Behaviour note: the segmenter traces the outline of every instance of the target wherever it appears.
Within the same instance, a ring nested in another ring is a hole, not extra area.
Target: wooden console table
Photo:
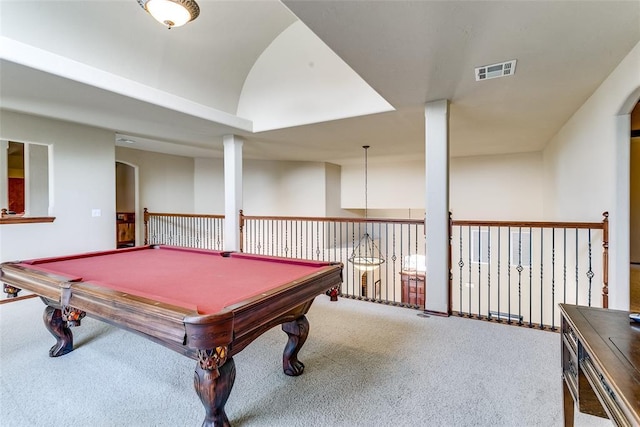
[[[630,322],[629,312],[616,310],[560,304],[562,316],[562,354],[564,426],[574,426],[574,402],[581,412],[611,419],[616,426],[640,426],[640,323]]]

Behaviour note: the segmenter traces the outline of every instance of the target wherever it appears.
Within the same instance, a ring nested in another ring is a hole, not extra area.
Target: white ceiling
[[[450,131],[452,157],[540,150],[591,94],[640,39],[640,1],[309,1],[200,1],[201,15],[183,27],[166,30],[141,9],[135,0],[100,1],[0,0],[0,104],[2,108],[103,127],[137,142],[128,147],[201,157],[222,156],[222,135],[235,134],[245,137],[244,154],[247,158],[349,162],[362,157],[362,145],[370,145],[369,156],[424,157],[424,103],[440,99],[451,100]],[[346,102],[340,94],[349,93],[349,99],[360,96],[325,68],[326,62],[311,45],[298,46],[303,37],[290,38],[274,53],[275,40],[299,20],[345,63],[395,110],[360,116],[352,110],[339,119],[254,133],[252,117],[238,117],[238,103],[277,87],[279,95],[263,105],[288,111],[292,118],[315,108],[319,102],[333,99],[336,111]],[[476,82],[473,67],[517,59],[516,74],[505,78]],[[270,63],[273,86],[260,64]],[[281,84],[289,80],[298,84],[288,92]],[[255,82],[260,82],[263,90],[256,93]]]

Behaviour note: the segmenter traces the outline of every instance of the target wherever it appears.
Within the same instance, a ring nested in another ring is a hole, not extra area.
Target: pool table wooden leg
[[[73,349],[73,335],[71,331],[67,326],[67,322],[63,319],[61,310],[50,306],[46,306],[43,316],[43,319],[46,327],[52,335],[56,338],[57,342],[50,350],[49,353],[50,357],[56,357],[64,355],[72,351]]]
[[[235,380],[236,372],[235,363],[232,357],[220,360],[215,358],[214,365],[203,363],[201,358],[196,365],[194,380],[195,390],[204,406],[206,414],[203,422],[202,427],[228,427],[230,424],[224,409],[226,403]],[[215,366],[220,362],[223,362],[220,366]]]
[[[288,341],[285,347],[283,355],[283,369],[285,374],[291,376],[297,376],[302,374],[304,370],[304,364],[298,360],[297,356],[299,351],[305,342],[309,332],[309,323],[306,317],[304,315],[293,321],[282,324],[282,329],[288,336]]]

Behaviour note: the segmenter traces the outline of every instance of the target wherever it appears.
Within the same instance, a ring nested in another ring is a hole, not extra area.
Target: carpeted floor
[[[559,334],[459,318],[421,317],[413,310],[349,300],[330,303],[325,296],[319,296],[308,314],[312,331],[299,357],[307,365],[303,376],[292,378],[282,374],[281,355],[287,336],[278,328],[269,331],[236,356],[237,379],[226,407],[232,425],[237,426],[488,426],[562,426],[562,395]],[[48,350],[54,341],[41,323],[42,303],[38,298],[0,305],[0,386],[0,425],[7,427],[64,425],[68,424],[97,427],[124,426],[200,426],[205,413],[193,389],[192,381],[195,362],[134,334],[122,331],[93,319],[84,319],[82,327],[74,329],[76,350],[60,358],[48,358]],[[610,426],[609,421],[577,413],[576,426]]]

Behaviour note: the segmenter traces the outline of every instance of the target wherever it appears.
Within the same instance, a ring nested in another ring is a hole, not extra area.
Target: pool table
[[[80,325],[81,319],[87,315],[139,334],[195,360],[196,364],[194,381],[195,389],[205,408],[204,426],[229,426],[224,408],[235,379],[234,356],[264,332],[279,324],[288,337],[283,356],[284,374],[295,376],[302,374],[304,365],[296,358],[308,335],[309,323],[305,316],[316,296],[340,285],[342,280],[342,264],[336,263],[280,258],[248,254],[166,246],[142,246],[138,247],[1,264],[0,280],[6,285],[30,291],[40,296],[46,305],[44,317],[46,327],[57,340],[48,354],[52,357],[61,356],[73,350],[73,336],[70,327]]]

